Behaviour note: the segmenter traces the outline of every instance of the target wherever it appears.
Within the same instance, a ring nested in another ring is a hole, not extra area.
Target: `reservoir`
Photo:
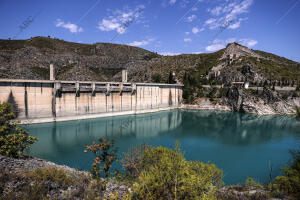
[[[161,146],[172,148],[177,139],[181,144],[181,149],[188,160],[198,160],[213,163],[219,168],[223,170],[223,179],[226,185],[244,183],[247,177],[251,177],[261,183],[268,183],[270,175],[270,165],[272,169],[272,178],[280,174],[280,168],[286,166],[291,158],[289,151],[300,149],[300,122],[296,121],[293,116],[283,116],[279,115],[261,116],[223,111],[190,111],[178,109],[154,113],[83,120],[29,125],[24,126],[30,134],[39,138],[28,152],[30,155],[82,170],[89,170],[95,156],[91,153],[84,153],[85,146],[91,144],[100,137],[117,140],[116,145],[119,149],[119,158],[131,148],[138,144],[146,143],[153,146]],[[121,169],[121,163],[116,166]]]

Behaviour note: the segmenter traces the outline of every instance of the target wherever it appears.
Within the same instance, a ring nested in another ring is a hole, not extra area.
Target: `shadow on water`
[[[258,116],[238,113],[217,111],[187,111],[174,110],[148,114],[113,117],[55,123],[30,125],[25,127],[31,135],[39,137],[39,141],[33,145],[29,153],[34,156],[46,159],[57,163],[66,165],[77,168],[81,170],[89,170],[93,159],[93,155],[88,153],[83,152],[85,146],[90,144],[98,138],[103,137],[117,140],[117,145],[120,149],[119,156],[122,157],[122,152],[126,152],[134,146],[145,142],[151,145],[156,146],[160,145],[168,147],[173,147],[175,140],[179,140],[185,153],[186,158],[190,160],[200,160],[206,162],[210,161],[223,169],[225,182],[231,184],[241,183],[249,176],[256,178],[262,182],[266,182],[268,177],[268,162],[271,162],[274,167],[274,175],[279,174],[280,168],[287,162],[290,157],[288,151],[297,147],[300,143],[299,135],[295,134],[299,129],[299,122],[297,122],[290,116]],[[120,164],[116,167],[121,168]]]

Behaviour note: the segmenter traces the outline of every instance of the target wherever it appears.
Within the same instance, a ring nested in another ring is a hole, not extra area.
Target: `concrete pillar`
[[[136,93],[137,87],[136,89],[136,84],[132,83],[131,85],[132,89],[132,95]]]
[[[55,80],[55,75],[53,62],[50,62],[50,80]]]
[[[95,94],[96,84],[93,82],[91,86],[92,86],[92,96],[96,95]]]
[[[127,69],[122,69],[122,82],[127,82]]]
[[[120,95],[122,95],[123,87],[123,83],[120,83],[119,86],[120,90],[119,88],[120,92]]]
[[[110,92],[110,84],[108,82],[106,85],[106,95],[109,96]]]
[[[80,95],[80,86],[79,82],[77,82],[75,83],[76,93],[76,97],[79,97]]]

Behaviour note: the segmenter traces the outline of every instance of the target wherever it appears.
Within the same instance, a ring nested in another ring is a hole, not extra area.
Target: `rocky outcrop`
[[[237,57],[245,56],[249,56],[261,58],[261,56],[250,49],[237,43],[231,43],[229,44],[228,44],[224,53],[221,58],[221,59],[225,59],[227,56],[234,55]]]
[[[295,113],[295,108],[298,101],[297,100],[293,101],[286,101],[282,99],[273,91],[267,88],[265,88],[261,91],[249,90],[233,87],[228,90],[225,101],[228,106],[230,106],[233,111],[241,112],[250,113],[261,115],[270,114],[291,114]]]
[[[226,97],[228,98],[226,99],[228,104],[232,109],[233,111],[237,111],[238,112],[242,111],[243,96],[242,91],[243,90],[233,87],[235,88],[230,88],[227,93]]]
[[[193,104],[185,104],[181,105],[180,109],[195,110],[216,110],[225,111],[229,111],[232,109],[229,106],[225,105],[224,104],[220,102],[212,102],[208,99],[210,98],[202,98],[198,100],[196,104],[192,105]]]

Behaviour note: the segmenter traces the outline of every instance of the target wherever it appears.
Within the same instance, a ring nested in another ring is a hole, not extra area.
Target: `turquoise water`
[[[89,145],[99,137],[103,137],[117,140],[117,145],[120,149],[119,155],[127,151],[134,146],[145,142],[154,146],[160,145],[173,148],[175,140],[180,140],[182,149],[185,153],[185,157],[189,160],[199,160],[213,163],[223,170],[225,184],[234,184],[243,183],[247,177],[252,177],[263,184],[269,182],[269,162],[272,166],[273,170],[273,177],[280,174],[280,168],[286,165],[291,157],[289,151],[300,147],[300,123],[290,116],[258,116],[238,113],[217,111],[189,111],[173,110],[149,114],[114,117],[85,120],[54,123],[39,124],[26,126],[31,135],[39,137],[39,141],[34,144],[28,153],[34,156],[72,167],[82,170],[89,170],[93,160],[93,154],[84,152],[85,145]],[[121,163],[117,167],[121,168]]]

